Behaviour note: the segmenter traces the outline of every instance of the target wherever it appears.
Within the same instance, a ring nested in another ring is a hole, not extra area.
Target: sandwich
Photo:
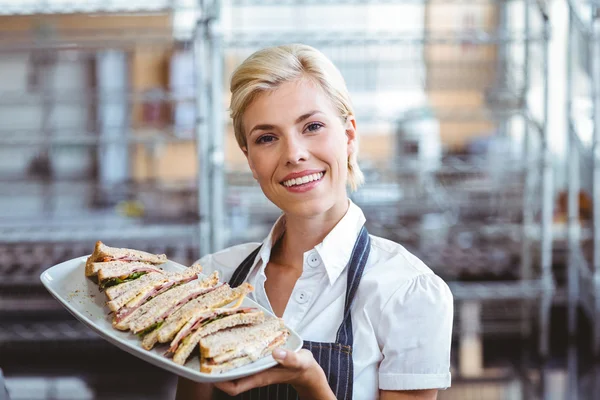
[[[166,272],[164,274],[150,273],[134,281],[121,284],[124,285],[129,285],[126,291],[122,293],[117,297],[107,302],[107,306],[121,318],[140,306],[148,300],[159,295],[176,286],[190,282],[195,279],[202,270],[200,264],[196,264],[180,273]]]
[[[221,308],[223,309],[210,310],[206,311],[198,310],[178,333],[173,340],[167,354],[168,356],[172,355],[175,363],[183,365],[201,340],[210,335],[231,328],[244,325],[249,325],[262,323],[265,318],[263,311],[254,308]]]
[[[203,338],[200,342],[200,371],[206,373],[221,373],[248,364],[271,354],[274,349],[281,346],[286,342],[289,332],[285,327],[282,320],[278,318],[270,318],[259,324],[238,327],[221,331]]]
[[[165,281],[169,278],[161,272],[149,272],[138,279],[126,282],[113,286],[106,288],[104,292],[108,299],[110,301],[114,300],[127,293],[131,291],[141,290],[143,286],[152,282],[158,281],[160,280]]]
[[[254,289],[250,284],[245,283],[234,289],[227,284],[222,285],[209,293],[202,295],[186,304],[178,310],[167,317],[161,327],[145,335],[142,341],[142,345],[146,350],[151,350],[157,342],[164,343],[171,342],[177,334],[199,310],[204,311],[222,307],[236,300],[242,299]]]
[[[167,258],[165,254],[157,255],[137,250],[122,248],[115,248],[107,246],[100,241],[96,241],[94,252],[88,258],[86,262],[85,274],[87,277],[94,278],[98,272],[98,266],[94,266],[94,263],[115,261],[132,262],[141,262],[155,265],[159,265],[166,262]]]
[[[92,263],[92,268],[97,271],[97,280],[100,291],[104,290],[105,288],[121,284],[125,282],[133,281],[150,272],[153,272],[161,274],[165,271],[153,265],[141,262],[108,261],[108,262]]]
[[[196,348],[200,349],[200,372],[219,373],[248,364],[270,354],[274,348],[281,346],[285,343],[289,334],[281,319],[265,315],[259,308],[240,307],[244,299],[254,288],[247,282],[233,289],[227,283],[220,283],[218,273],[214,272],[209,276],[201,276],[202,267],[196,264],[181,272],[170,272],[159,267],[168,260],[165,255],[158,255],[131,249],[109,247],[98,241],[92,254],[86,259],[85,275],[97,283],[107,297],[107,306],[111,311],[114,329],[131,332],[142,338],[142,347],[150,351],[158,343],[169,345],[165,354],[178,364],[183,365]]]
[[[113,325],[116,329],[123,330],[130,330],[135,334],[146,334],[159,327],[168,316],[190,301],[215,289],[218,282],[218,274],[214,273],[207,277],[201,280],[197,279],[175,287],[153,298],[130,312],[125,316],[114,316]]]

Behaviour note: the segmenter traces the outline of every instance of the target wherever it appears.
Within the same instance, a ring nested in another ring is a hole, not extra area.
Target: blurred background
[[[439,399],[600,399],[600,3],[596,0],[225,0],[88,0],[0,0],[0,364],[12,399],[166,399],[174,396],[175,377],[116,349],[72,318],[43,288],[38,277],[47,267],[91,252],[94,242],[167,254],[172,260],[188,265],[203,255],[237,243],[262,240],[279,214],[258,189],[235,142],[227,110],[229,102],[228,80],[235,67],[256,49],[295,41],[313,45],[329,56],[345,76],[355,105],[360,136],[360,161],[367,183],[351,197],[366,213],[370,233],[398,241],[421,258],[451,285],[456,304],[452,357],[453,387],[439,394]]]

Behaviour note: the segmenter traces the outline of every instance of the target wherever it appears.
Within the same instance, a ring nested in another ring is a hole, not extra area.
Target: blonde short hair
[[[266,48],[258,51],[249,57],[234,71],[230,84],[231,96],[230,110],[233,123],[235,136],[239,146],[243,148],[247,146],[246,137],[243,130],[242,119],[244,112],[256,97],[263,92],[272,91],[284,83],[297,80],[303,78],[307,78],[320,86],[331,101],[343,119],[354,114],[346,84],[340,72],[330,60],[319,51],[309,46],[300,44],[292,44]],[[364,181],[364,176],[358,165],[357,159],[358,147],[358,142],[348,160],[348,184],[352,190],[356,190]]]

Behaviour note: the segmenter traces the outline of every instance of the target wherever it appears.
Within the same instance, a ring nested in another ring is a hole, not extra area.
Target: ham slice
[[[139,258],[132,257],[126,256],[118,257],[114,257],[106,256],[108,257],[104,257],[100,260],[95,261],[98,262],[104,262],[119,261],[132,262],[139,261]]]

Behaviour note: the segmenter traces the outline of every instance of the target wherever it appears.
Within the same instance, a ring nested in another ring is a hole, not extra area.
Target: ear
[[[345,129],[347,140],[347,150],[349,156],[356,151],[357,137],[356,121],[355,116],[351,115],[347,117],[345,124]]]
[[[250,157],[248,152],[247,147],[243,146],[241,149],[244,154],[246,158],[250,169],[255,180],[258,180],[256,172],[254,168],[253,163]]]

